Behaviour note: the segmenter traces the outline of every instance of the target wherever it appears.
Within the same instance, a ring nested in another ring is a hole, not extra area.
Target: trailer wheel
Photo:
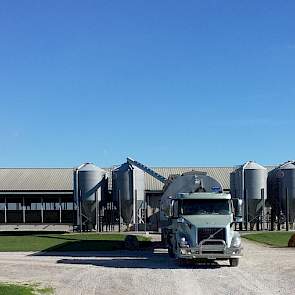
[[[231,268],[232,267],[237,267],[239,263],[239,259],[237,258],[230,258],[229,260]]]

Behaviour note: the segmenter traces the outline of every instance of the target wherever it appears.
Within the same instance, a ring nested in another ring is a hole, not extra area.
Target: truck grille
[[[226,241],[225,230],[225,228],[199,228],[198,231],[198,243],[205,239],[208,239],[211,234],[213,234],[219,230],[220,230],[217,234],[216,233],[212,239],[218,239]]]

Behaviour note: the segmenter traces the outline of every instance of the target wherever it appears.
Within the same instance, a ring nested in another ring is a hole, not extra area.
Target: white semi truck
[[[203,258],[212,260],[225,259],[229,260],[231,266],[237,266],[241,255],[241,239],[239,233],[234,230],[234,226],[235,216],[231,198],[229,194],[221,193],[209,193],[203,192],[201,193],[180,193],[175,197],[171,198],[170,213],[169,212],[170,224],[163,230],[163,239],[166,243],[168,247],[168,252],[170,256],[180,259],[196,259]]]
[[[178,259],[198,259],[202,258],[210,260],[229,260],[231,266],[238,266],[242,248],[240,234],[234,230],[235,222],[241,222],[241,201],[237,202],[235,211],[230,194],[222,192],[222,186],[214,179],[205,174],[192,173],[179,176],[170,183],[163,195],[161,202],[161,220],[162,240],[168,248],[169,255]]]

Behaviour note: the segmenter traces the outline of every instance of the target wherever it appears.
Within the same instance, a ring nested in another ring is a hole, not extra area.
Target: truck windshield
[[[204,199],[188,199],[186,200],[182,200],[180,208],[180,213],[183,215],[192,215],[211,214],[215,214],[226,215],[230,214],[230,207],[229,200]]]

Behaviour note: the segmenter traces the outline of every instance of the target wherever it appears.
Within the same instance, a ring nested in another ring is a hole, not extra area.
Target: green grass
[[[251,240],[257,242],[265,244],[276,247],[286,247],[288,246],[288,242],[290,238],[294,233],[295,232],[262,232],[264,233],[259,233],[247,234],[243,235],[243,238]]]
[[[102,234],[90,233],[56,234],[36,233],[38,234],[8,235],[0,235],[0,252],[9,251],[103,251],[124,249],[124,241],[127,235],[119,234]],[[137,236],[140,248],[146,247],[150,245],[150,238],[142,236]]]
[[[0,283],[0,295],[31,295],[42,294],[46,295],[53,294],[53,289],[49,287],[45,288],[40,287],[37,285],[20,284],[4,283]]]

